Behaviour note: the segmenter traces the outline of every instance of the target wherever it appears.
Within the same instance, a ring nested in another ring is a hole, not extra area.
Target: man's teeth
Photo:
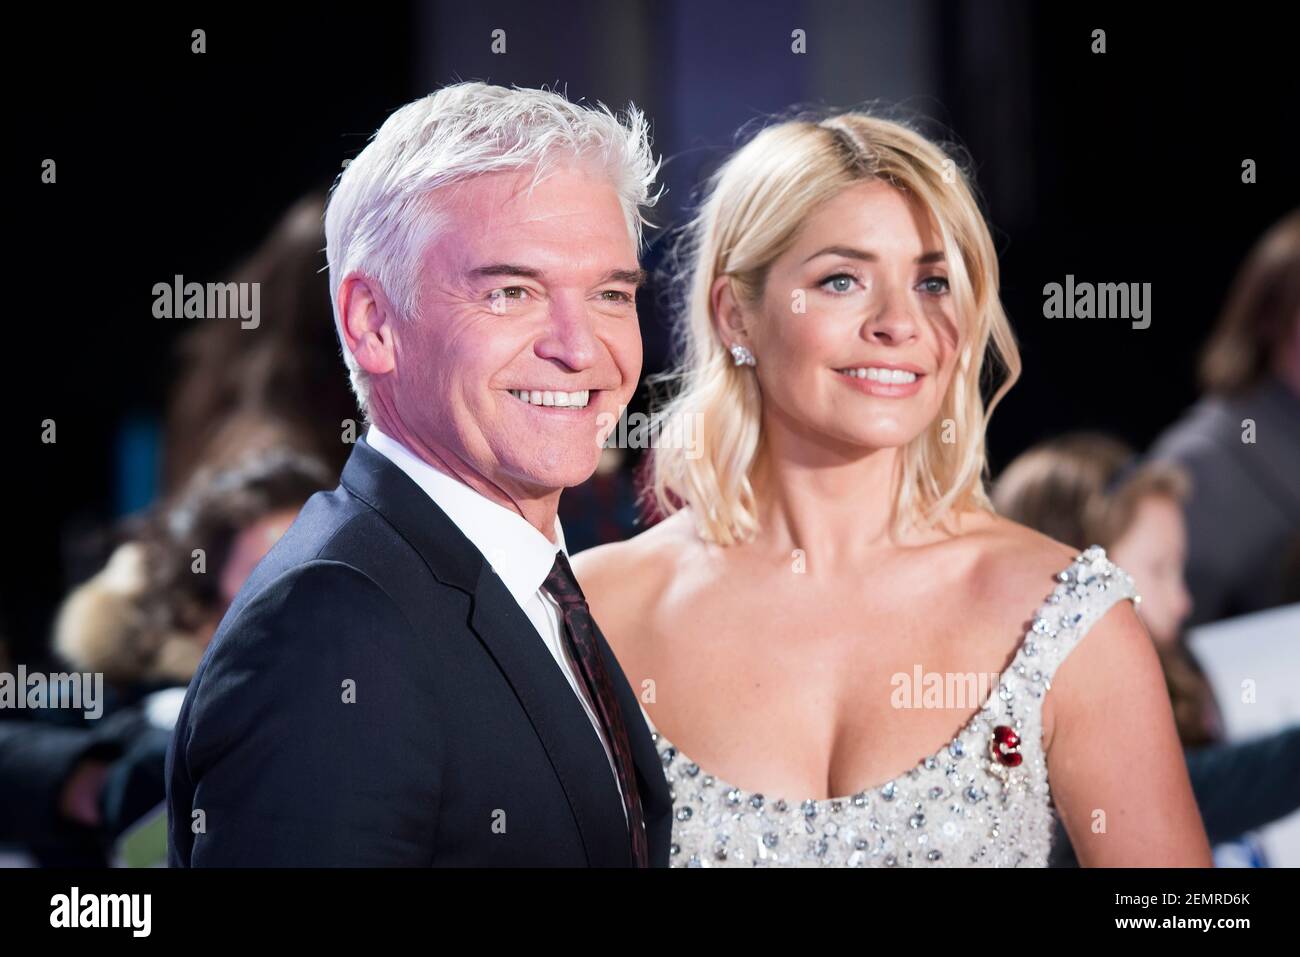
[[[914,382],[917,377],[915,373],[903,370],[874,367],[860,367],[849,369],[841,369],[836,371],[851,377],[862,378],[886,384],[904,384]]]
[[[584,408],[588,405],[590,390],[584,390],[573,392],[538,390],[522,390],[510,389],[509,393],[522,401],[535,405]]]

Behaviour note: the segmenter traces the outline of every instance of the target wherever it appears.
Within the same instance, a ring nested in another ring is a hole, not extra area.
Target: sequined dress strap
[[[1094,545],[1081,553],[1070,566],[1057,575],[1057,585],[1035,616],[1018,657],[1032,660],[1035,669],[1050,681],[1069,654],[1082,640],[1092,627],[1116,603],[1125,599],[1141,602],[1133,578],[1109,559],[1102,547]]]

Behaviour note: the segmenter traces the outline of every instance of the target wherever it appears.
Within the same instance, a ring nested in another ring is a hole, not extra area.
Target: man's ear
[[[373,376],[394,371],[396,350],[394,314],[390,304],[377,284],[364,275],[351,274],[342,281],[338,294],[338,305],[344,339],[347,347],[363,370]]]
[[[748,336],[745,326],[745,314],[735,294],[730,275],[720,275],[715,280],[710,292],[712,311],[716,331],[724,344],[747,343]]]

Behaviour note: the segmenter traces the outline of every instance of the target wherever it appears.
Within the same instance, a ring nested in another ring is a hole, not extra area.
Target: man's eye
[[[852,291],[852,284],[856,282],[856,277],[846,273],[843,273],[830,276],[820,282],[819,286],[826,288],[830,291],[837,294],[843,294]]]
[[[932,276],[922,280],[920,285],[926,293],[936,295],[942,295],[947,293],[950,288],[947,277],[941,276]]]
[[[527,297],[527,290],[522,287],[505,287],[492,290],[489,294],[488,298],[492,300],[505,299],[513,299],[518,300]]]
[[[613,302],[630,303],[634,301],[634,297],[629,293],[619,290],[605,290],[600,294],[604,297],[614,297],[607,300]]]

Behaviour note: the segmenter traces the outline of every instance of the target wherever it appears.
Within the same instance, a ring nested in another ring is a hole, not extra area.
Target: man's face
[[[420,314],[395,328],[395,368],[391,382],[393,407],[405,431],[458,470],[466,468],[511,497],[540,495],[587,480],[596,468],[603,436],[633,393],[641,370],[642,348],[635,299],[639,270],[635,246],[614,187],[601,176],[575,167],[554,171],[528,192],[532,171],[488,173],[442,190],[443,223],[422,257]]]

